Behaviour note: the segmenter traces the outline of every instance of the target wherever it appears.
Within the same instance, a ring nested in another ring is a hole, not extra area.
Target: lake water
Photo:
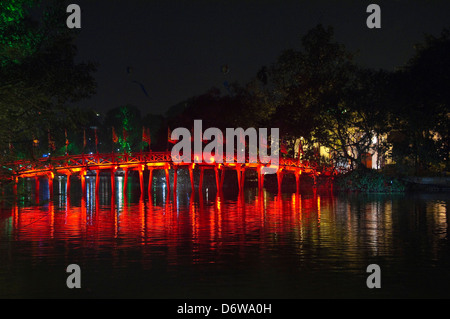
[[[0,213],[0,298],[291,298],[450,298],[449,193],[382,195],[335,194],[328,188],[295,192],[272,193],[247,186],[241,194],[232,190],[217,194],[213,188],[205,187],[202,195],[178,188],[176,199],[160,187],[140,198],[136,181],[125,196],[120,189],[111,197],[109,181],[101,179],[99,196],[95,196],[93,183],[87,181],[87,197],[83,199],[74,183],[70,196],[66,196],[63,183],[56,181],[54,201],[47,201],[48,189],[41,185],[38,204],[31,184],[24,183],[21,188],[24,193],[15,204],[4,203]],[[69,289],[66,285],[68,264],[78,264],[81,270],[81,289]],[[366,284],[369,264],[378,264],[381,270],[381,288],[369,289]]]

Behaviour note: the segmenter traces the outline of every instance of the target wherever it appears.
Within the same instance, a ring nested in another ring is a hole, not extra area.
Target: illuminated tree
[[[33,22],[28,17],[28,12],[33,3],[31,0],[13,0],[9,1],[2,1],[0,4],[0,30],[3,30],[0,34],[0,41],[1,45],[0,50],[1,67],[13,63],[19,63],[24,59],[28,57],[38,50],[38,45],[42,38],[42,34],[38,32],[33,26]]]
[[[141,112],[136,106],[127,105],[111,109],[106,115],[104,125],[104,130],[107,130],[111,132],[108,136],[111,136],[110,141],[112,141],[112,129],[113,127],[117,135],[118,141],[116,145],[120,152],[127,152],[140,151],[142,147],[142,127]]]
[[[375,135],[380,133],[383,126],[379,121],[382,108],[380,86],[374,86],[374,82],[383,83],[384,74],[359,68],[353,61],[353,54],[347,51],[344,46],[333,39],[333,29],[319,25],[307,33],[301,40],[302,50],[298,51],[292,49],[284,51],[278,59],[268,70],[268,83],[266,87],[266,96],[275,109],[271,117],[273,125],[280,127],[285,138],[295,139],[301,136],[305,139],[305,144],[319,143],[356,167],[361,163],[361,157],[369,148]],[[311,148],[306,154],[308,159],[318,161],[318,153]]]

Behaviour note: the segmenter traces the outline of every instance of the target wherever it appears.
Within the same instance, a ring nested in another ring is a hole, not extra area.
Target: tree
[[[271,117],[272,125],[282,128],[282,136],[294,146],[293,140],[304,137],[304,144],[309,145],[304,158],[315,161],[320,161],[317,149],[319,145],[327,147],[332,152],[355,167],[360,166],[362,155],[368,151],[373,143],[374,137],[383,133],[385,128],[383,114],[385,99],[383,88],[390,75],[385,72],[363,69],[353,62],[353,54],[345,49],[344,45],[335,41],[333,28],[319,25],[306,33],[301,40],[302,50],[289,49],[283,52],[278,59],[267,71],[268,77],[258,75],[264,85],[266,98],[272,105]]]
[[[150,129],[150,134],[151,142],[150,149],[153,151],[162,151],[166,150],[167,144],[167,119],[163,115],[159,114],[148,114],[142,119],[142,123],[144,127]]]
[[[246,89],[235,84],[231,86],[232,95],[222,95],[220,90],[216,88],[211,89],[205,93],[191,98],[176,107],[178,111],[177,113],[171,112],[173,115],[168,118],[168,124],[171,128],[178,127],[184,127],[191,129],[196,119],[202,120],[203,128],[216,127],[224,131],[228,127],[245,127],[254,126],[258,121],[258,114],[254,112],[255,106],[250,103],[251,99],[250,95]]]
[[[41,147],[44,146],[49,130],[53,136],[64,136],[64,128],[72,130],[80,126],[80,111],[68,106],[92,95],[95,91],[95,82],[92,75],[96,68],[92,62],[76,63],[75,58],[77,51],[73,43],[76,33],[65,26],[66,15],[64,2],[52,0],[47,8],[38,1],[24,0],[7,0],[1,2],[0,27],[0,148],[2,152],[2,161],[7,161],[16,157],[19,153],[27,157],[40,155],[33,153],[33,140],[39,140]],[[9,145],[14,146],[14,152],[10,151]]]
[[[108,111],[105,118],[104,125],[104,130],[108,131],[110,136],[109,140],[112,141],[112,129],[114,128],[118,140],[116,144],[121,152],[127,152],[140,151],[142,146],[142,127],[141,112],[137,107],[130,105],[124,105],[126,106],[117,107]]]
[[[390,103],[387,89],[391,81],[391,73],[381,70],[375,70],[358,68],[353,72],[353,77],[349,82],[347,87],[343,90],[340,102],[337,107],[329,109],[321,116],[322,120],[318,128],[319,132],[317,134],[319,141],[334,151],[345,160],[350,160],[352,167],[363,167],[362,162],[364,154],[375,152],[379,154],[384,154],[388,148],[388,144],[383,138],[390,129],[388,124]]]
[[[392,126],[397,132],[397,138],[393,137],[394,146],[393,156],[397,163],[413,167],[416,174],[425,171],[433,170],[438,171],[449,170],[449,141],[450,119],[450,93],[449,89],[450,83],[450,31],[445,28],[439,36],[427,35],[423,43],[417,45],[415,54],[404,67],[396,72],[395,79],[391,88],[395,93],[395,100],[392,111],[393,117]]]

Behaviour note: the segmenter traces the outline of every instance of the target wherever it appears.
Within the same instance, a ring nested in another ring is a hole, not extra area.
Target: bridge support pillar
[[[144,165],[142,165],[139,169],[139,174],[140,190],[140,196],[142,199],[144,192],[144,181],[143,177]]]
[[[278,192],[281,193],[281,189],[283,176],[283,172],[282,169],[278,169],[277,174],[278,188]]]
[[[193,166],[194,164],[190,166],[189,169],[190,179],[191,187],[191,191],[193,194],[194,190],[194,181],[193,170],[194,166]]]
[[[14,197],[18,196],[17,195],[18,179],[17,175],[15,178],[14,176],[14,184],[13,189]]]
[[[69,194],[70,190],[70,180],[71,174],[66,174],[66,195]]]
[[[262,172],[262,166],[258,166],[257,170],[258,180],[258,189],[261,190],[264,188],[264,174]]]
[[[167,166],[166,165],[165,170],[166,183],[168,194],[170,194],[170,182],[169,167]]]
[[[116,167],[115,167],[111,169],[111,190],[112,198],[114,198],[115,190],[115,177]]]
[[[174,196],[176,196],[177,186],[177,172],[178,168],[175,166],[173,167],[174,171],[174,182],[173,186],[174,190]]]
[[[49,194],[50,199],[54,198],[53,197],[53,180],[54,176],[53,172],[50,172],[47,176],[48,180]]]
[[[240,171],[241,177],[240,186],[239,184],[240,191],[242,191],[244,187],[245,179],[245,167],[241,167]]]
[[[225,168],[223,168],[221,169],[220,184],[220,189],[224,188],[223,187],[224,182],[225,172],[226,171]]]
[[[201,194],[203,187],[203,181],[204,169],[205,168],[201,167],[200,174],[199,189],[199,193]]]
[[[295,172],[296,186],[296,193],[299,193],[299,180],[301,172],[297,171]]]
[[[95,194],[98,198],[97,194],[98,195],[99,190],[100,174],[100,170],[97,170],[96,173],[95,188]]]
[[[35,199],[36,203],[39,203],[39,186],[40,188],[39,181],[39,176],[35,176],[34,181],[35,179]]]
[[[236,169],[235,167],[237,175],[238,186],[239,192],[241,189],[241,176],[240,167],[238,166],[236,166]]]
[[[83,199],[86,194],[86,170],[82,170],[80,173],[81,184],[82,192],[82,198],[83,196]]]
[[[218,192],[220,188],[219,173],[219,169],[217,165],[216,165],[214,169],[215,173],[216,189]]]
[[[124,176],[123,189],[123,193],[125,194],[127,190],[128,178],[128,168],[124,168]]]
[[[148,192],[150,195],[151,191],[152,184],[153,178],[153,169],[152,167],[148,167],[149,169],[149,173],[148,188]]]

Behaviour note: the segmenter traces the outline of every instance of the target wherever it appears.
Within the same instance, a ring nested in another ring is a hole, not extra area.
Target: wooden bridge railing
[[[134,153],[109,153],[103,154],[99,153],[91,154],[70,155],[42,158],[33,161],[27,160],[19,160],[7,165],[13,171],[15,176],[21,177],[26,176],[44,174],[47,172],[58,171],[71,170],[77,171],[82,170],[91,170],[108,169],[112,167],[131,167],[140,165],[165,164],[170,166],[179,164],[177,160],[174,162],[172,158],[171,152],[138,152]],[[292,158],[285,158],[279,157],[279,166],[281,170],[320,174],[334,175],[336,172],[332,167],[319,167],[313,163]],[[224,156],[223,167],[237,162],[235,157],[228,157]],[[246,167],[264,166],[267,164],[259,163],[250,164],[247,157],[247,162],[240,165]],[[199,164],[206,166],[215,166],[218,164],[207,160]],[[194,163],[194,155],[190,160]]]

